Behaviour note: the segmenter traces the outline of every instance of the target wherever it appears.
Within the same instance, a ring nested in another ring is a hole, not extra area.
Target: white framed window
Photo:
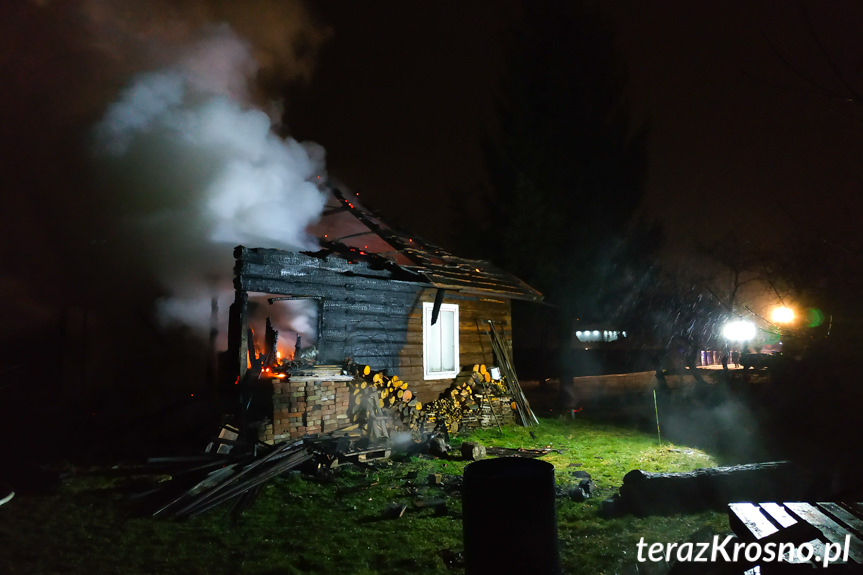
[[[432,315],[434,304],[429,302],[423,302],[423,354],[424,380],[453,378],[459,374],[459,331],[458,304],[441,304],[436,322],[432,325]]]

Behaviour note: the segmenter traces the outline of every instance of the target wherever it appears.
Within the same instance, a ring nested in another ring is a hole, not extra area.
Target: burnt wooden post
[[[207,357],[206,374],[207,382],[212,389],[218,389],[220,382],[218,378],[221,375],[218,368],[218,356],[216,347],[218,336],[218,325],[219,321],[218,314],[218,298],[214,296],[211,299],[211,309],[210,326],[208,342]]]
[[[277,347],[278,343],[278,331],[273,328],[271,320],[268,316],[266,319],[265,336],[265,349],[262,351],[265,357],[264,364],[265,367],[272,365],[276,360],[278,351]],[[297,338],[299,342],[299,334]],[[297,353],[299,350],[297,347]]]
[[[248,350],[247,331],[248,327],[247,318],[248,295],[245,290],[236,289],[234,302],[230,307],[228,342],[228,348],[230,360],[229,377],[233,380],[244,377],[247,368]]]

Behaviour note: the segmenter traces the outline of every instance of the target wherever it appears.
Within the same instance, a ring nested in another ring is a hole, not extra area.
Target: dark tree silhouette
[[[657,236],[644,233],[647,227],[632,224],[643,194],[645,128],[633,129],[624,92],[625,75],[614,48],[611,28],[599,15],[580,3],[522,2],[519,23],[508,40],[507,66],[500,96],[500,130],[486,145],[491,185],[488,219],[489,227],[482,231],[482,252],[544,292],[547,302],[557,307],[561,356],[559,375],[564,402],[573,403],[572,370],[569,361],[575,319],[610,322],[626,313],[624,308],[633,302],[633,287],[647,276],[636,268],[656,243]],[[643,241],[632,241],[634,233]]]

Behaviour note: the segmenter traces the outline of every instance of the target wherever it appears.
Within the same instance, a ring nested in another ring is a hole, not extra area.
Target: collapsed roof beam
[[[341,241],[347,239],[369,235],[376,235],[372,230],[366,230],[368,231],[360,232],[356,233],[338,237],[339,238],[332,239],[332,241]]]

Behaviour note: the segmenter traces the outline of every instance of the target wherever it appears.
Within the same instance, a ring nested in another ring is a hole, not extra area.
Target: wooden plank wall
[[[387,370],[390,375],[398,375],[423,402],[434,400],[455,381],[468,378],[474,364],[494,365],[494,358],[490,339],[486,331],[486,320],[495,321],[511,347],[511,302],[504,298],[476,296],[446,291],[443,302],[459,304],[460,376],[451,380],[423,380],[422,303],[434,301],[437,290],[422,284],[394,279],[389,271],[372,269],[363,262],[349,263],[339,258],[324,259],[288,252],[239,248],[236,253],[235,286],[238,290],[276,295],[320,298],[322,303],[318,344],[318,364],[340,364],[348,357],[375,370]]]
[[[459,323],[460,363],[462,371],[457,378],[438,380],[423,380],[422,302],[433,302],[437,291],[433,289],[425,289],[420,293],[417,301],[409,316],[407,339],[400,355],[400,364],[397,373],[424,402],[437,399],[440,394],[455,382],[467,379],[470,375],[474,364],[494,365],[494,357],[490,339],[486,330],[486,321],[491,320],[497,322],[497,328],[505,331],[505,336],[511,350],[510,313],[510,301],[498,298],[467,295],[456,292],[446,292],[442,303],[450,303],[459,305]]]

